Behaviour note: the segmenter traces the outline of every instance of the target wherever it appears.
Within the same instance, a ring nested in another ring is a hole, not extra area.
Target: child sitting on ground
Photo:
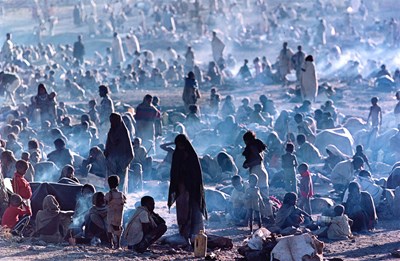
[[[372,171],[371,167],[369,163],[368,157],[364,154],[363,147],[362,145],[357,145],[356,148],[356,152],[354,156],[353,155],[353,160],[356,157],[361,157],[366,165],[367,165],[370,171]]]
[[[249,223],[249,227],[251,232],[253,232],[253,221],[256,220],[258,224],[258,227],[261,228],[261,208],[265,206],[264,205],[258,184],[258,178],[255,174],[251,174],[249,177],[249,187],[246,191],[247,211],[247,219]]]
[[[232,191],[230,200],[231,204],[230,214],[232,219],[235,224],[243,224],[245,220],[247,212],[246,201],[246,189],[248,188],[248,184],[245,184],[242,179],[240,175],[236,175],[231,178],[232,186],[234,187]]]
[[[5,211],[2,218],[2,224],[1,222],[2,227],[10,228],[13,235],[22,235],[24,231],[30,220],[30,216],[32,215],[30,208],[24,204],[21,196],[17,194],[12,194],[10,197],[10,202],[8,207]]]
[[[351,230],[350,226],[353,221],[345,214],[344,215],[345,209],[343,205],[337,205],[334,209],[335,217],[332,218],[329,226],[327,230],[327,235],[328,239],[335,240],[339,240],[351,238],[353,236]]]
[[[85,217],[85,237],[89,239],[98,238],[102,244],[109,243],[109,239],[107,235],[107,209],[105,203],[105,196],[103,192],[95,192],[92,197],[92,206],[88,212]]]
[[[111,248],[118,249],[120,248],[120,240],[122,233],[122,226],[123,208],[126,201],[126,196],[122,192],[118,191],[118,187],[120,182],[119,176],[113,175],[108,177],[108,182],[110,190],[105,196],[105,200],[107,207],[107,216],[108,234],[111,244]]]

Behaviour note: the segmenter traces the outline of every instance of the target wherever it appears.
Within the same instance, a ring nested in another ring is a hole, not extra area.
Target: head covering
[[[179,196],[179,184],[183,184],[189,195],[191,201],[199,204],[200,210],[205,218],[208,219],[207,214],[202,175],[202,171],[197,154],[186,136],[180,133],[175,139],[176,148],[173,154],[170,178],[170,183],[168,199],[168,205],[170,208]]]
[[[109,161],[113,158],[118,158],[118,162],[120,163],[120,166],[113,166],[116,167],[120,167],[123,169],[127,167],[133,158],[134,154],[129,134],[127,129],[120,115],[116,113],[111,113],[110,118],[111,127],[108,133],[105,150],[104,154]]]
[[[224,151],[221,151],[217,156],[217,160],[220,167],[221,167],[222,171],[228,171],[235,172],[234,175],[238,174],[237,173],[237,168],[235,163],[233,157]]]
[[[55,197],[52,195],[48,195],[44,198],[43,203],[43,210],[39,211],[37,215],[36,222],[36,231],[39,231],[46,227],[51,223],[54,222],[54,218],[56,218],[60,213],[60,209],[59,204]]]
[[[327,144],[326,150],[328,150],[334,155],[338,157],[341,157],[343,161],[344,160],[351,158],[349,156],[345,154],[336,147],[335,145],[329,144],[328,146]]]
[[[38,85],[37,94],[40,95],[40,90],[44,90],[44,94],[48,94],[47,90],[44,84],[42,84],[42,83]]]

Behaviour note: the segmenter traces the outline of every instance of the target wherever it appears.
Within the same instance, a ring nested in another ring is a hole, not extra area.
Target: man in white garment
[[[282,50],[281,50],[278,58],[279,66],[279,73],[282,81],[286,83],[287,79],[286,80],[286,75],[289,74],[292,67],[291,60],[293,53],[291,49],[287,47],[289,43],[285,42],[284,41]]]
[[[222,40],[218,37],[216,32],[214,30],[213,32],[213,36],[212,41],[211,41],[213,58],[216,63],[223,57],[223,52],[225,48],[225,45]]]
[[[136,53],[134,52],[140,53],[140,44],[138,38],[133,34],[127,34],[125,44],[126,42],[127,53],[131,56],[132,56]]]
[[[125,62],[125,57],[121,39],[116,31],[115,33],[114,31],[114,38],[112,44],[112,63],[113,67],[120,65]]]
[[[301,92],[303,100],[308,100],[312,102],[314,102],[316,98],[318,93],[318,89],[317,78],[313,57],[314,56],[308,55],[305,60],[305,61],[302,66],[301,71],[302,69],[301,80]]]
[[[15,92],[21,84],[21,80],[19,76],[16,74],[10,72],[6,72],[2,71],[1,73],[0,71],[0,90],[2,91],[4,90],[6,94],[6,98],[8,97],[13,105],[16,105],[15,100]]]
[[[1,61],[10,62],[12,59],[12,54],[14,47],[14,45],[11,40],[11,33],[7,33],[6,36],[6,40],[3,45],[1,51]]]

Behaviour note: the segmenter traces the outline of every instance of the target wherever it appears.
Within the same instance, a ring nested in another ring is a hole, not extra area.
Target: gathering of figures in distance
[[[203,258],[207,249],[234,250],[248,260],[323,260],[323,243],[373,235],[382,221],[397,219],[400,213],[400,57],[397,52],[400,45],[400,27],[398,19],[389,17],[391,4],[371,0],[351,1],[309,1],[305,4],[264,0],[151,1],[31,0],[18,7],[8,3],[1,7],[0,15],[7,25],[1,29],[0,76],[0,214],[2,228],[14,237],[29,238],[51,244],[89,245],[142,255],[165,245]],[[234,229],[243,243],[215,231]],[[283,244],[284,240],[301,242],[309,247],[295,249]],[[10,14],[23,14],[24,18],[11,18]],[[286,257],[289,252],[300,259]]]

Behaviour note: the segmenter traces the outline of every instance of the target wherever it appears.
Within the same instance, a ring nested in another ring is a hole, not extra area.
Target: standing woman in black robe
[[[130,164],[134,157],[134,154],[129,134],[127,128],[124,123],[120,114],[115,113],[111,113],[110,118],[111,127],[108,133],[107,138],[104,154],[106,159],[107,171],[107,176],[116,175],[121,179],[119,190],[126,194],[127,194],[128,178],[128,169]]]
[[[177,221],[180,235],[189,243],[189,239],[193,239],[196,234],[198,234],[200,230],[204,230],[203,217],[207,219],[207,213],[202,176],[202,172],[198,157],[188,138],[183,134],[179,134],[175,139],[176,148],[173,154],[172,161],[168,202],[169,209],[176,202]]]

